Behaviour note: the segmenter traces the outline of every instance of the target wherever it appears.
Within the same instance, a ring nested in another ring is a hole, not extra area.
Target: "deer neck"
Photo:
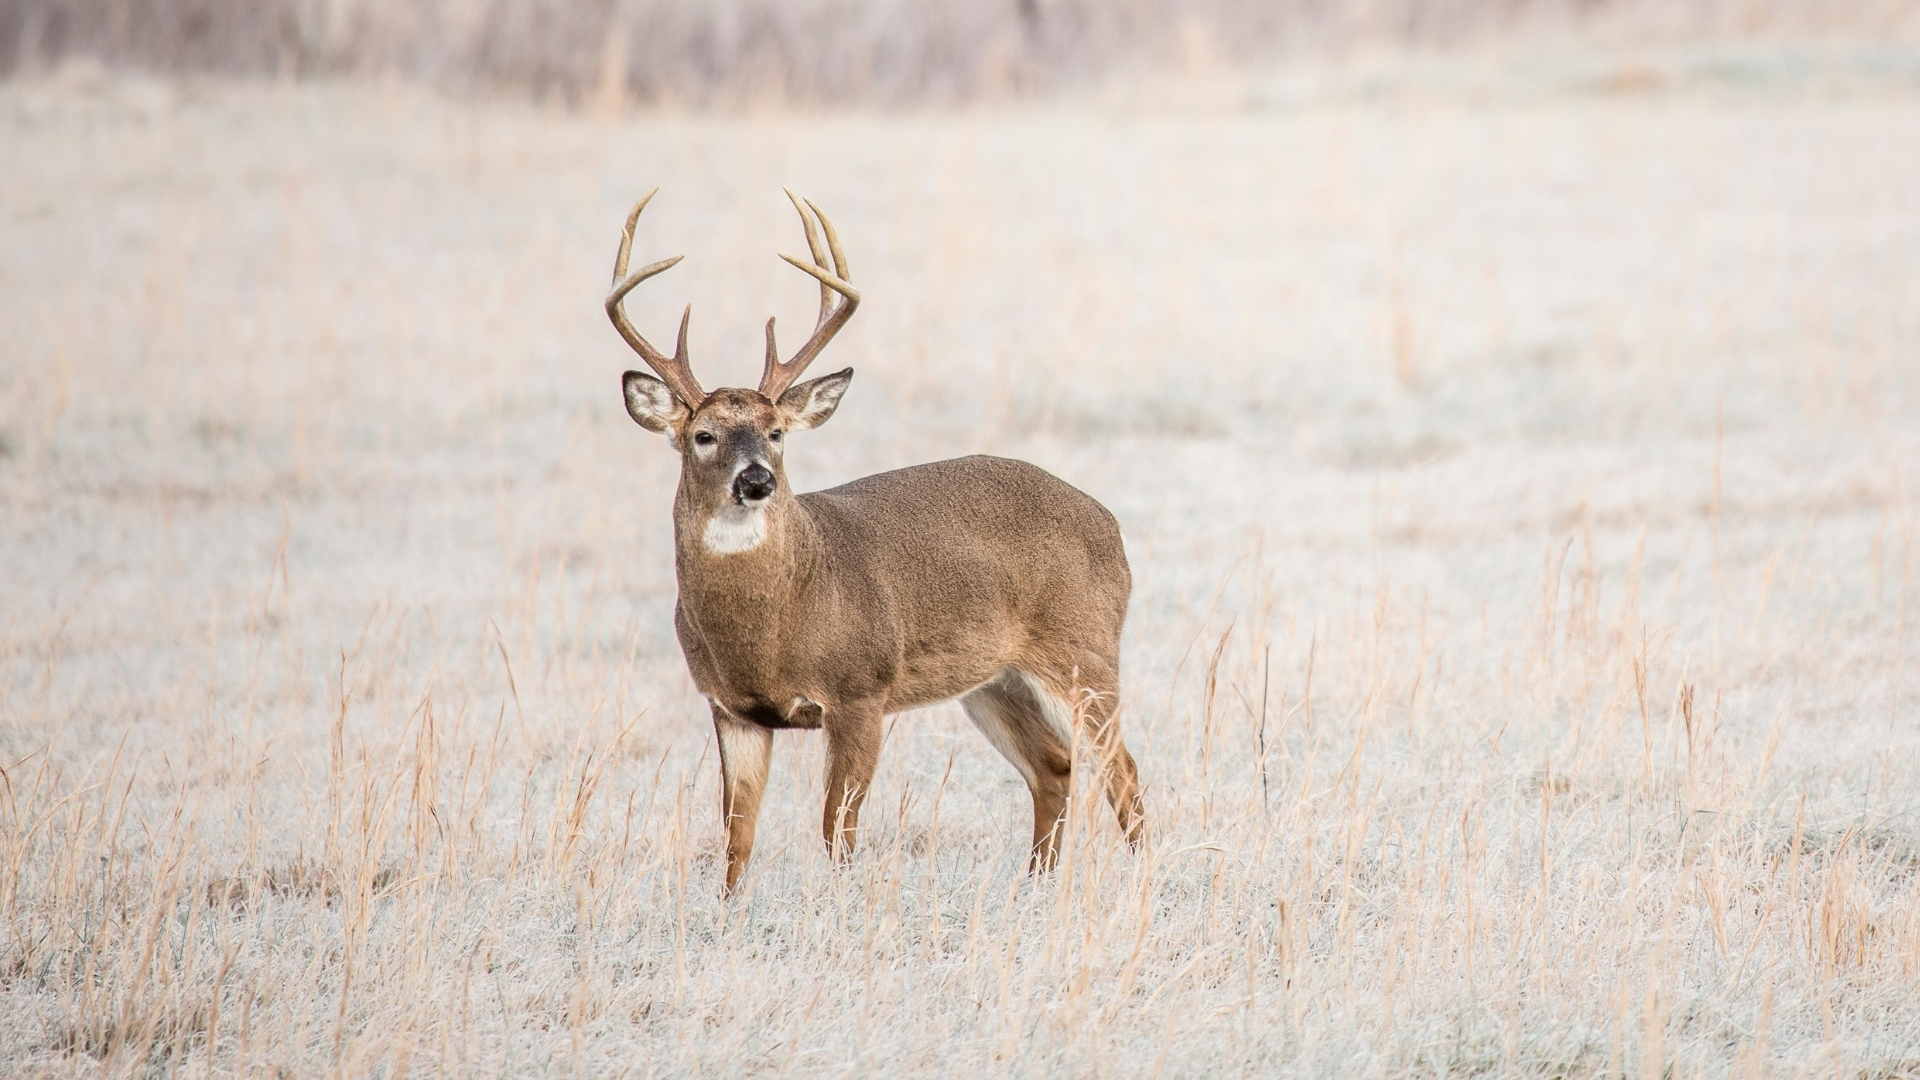
[[[811,600],[821,563],[819,531],[804,507],[783,485],[773,498],[758,510],[748,510],[729,501],[702,500],[683,487],[676,499],[674,516],[679,599],[685,614],[700,630],[717,659],[733,654],[748,668],[772,661],[782,650],[787,629]]]

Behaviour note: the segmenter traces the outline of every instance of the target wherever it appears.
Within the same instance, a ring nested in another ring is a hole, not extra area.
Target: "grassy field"
[[[395,84],[152,82],[77,67],[0,86],[0,1074],[109,1076],[691,1075],[1920,1076],[1920,153],[1920,65],[1904,52],[1739,51],[1427,61],[1092,91],[1051,103],[920,112],[567,112],[437,97]],[[1098,798],[1077,806],[1061,870],[1025,876],[1028,802],[1017,775],[950,705],[896,718],[852,865],[833,869],[818,839],[822,740],[782,734],[745,895],[722,902],[716,751],[671,633],[671,451],[624,416],[617,378],[633,361],[599,311],[624,209],[657,184],[635,259],[688,255],[628,303],[657,341],[691,299],[695,364],[708,386],[754,379],[764,317],[806,326],[817,292],[773,255],[804,250],[782,184],[833,215],[866,300],[825,361],[860,372],[834,423],[795,442],[788,465],[803,491],[900,465],[982,450],[1032,459],[1102,499],[1124,523],[1135,567],[1122,722],[1145,779],[1153,842],[1130,854]]]

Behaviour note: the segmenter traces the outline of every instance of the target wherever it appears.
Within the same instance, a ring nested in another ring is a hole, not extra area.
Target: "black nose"
[[[776,480],[772,472],[765,466],[755,463],[738,473],[731,484],[735,501],[744,502],[764,500],[772,495],[776,487]]]

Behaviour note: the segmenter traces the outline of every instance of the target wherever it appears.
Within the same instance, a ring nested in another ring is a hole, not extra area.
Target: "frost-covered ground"
[[[1899,52],[1731,52],[1544,64],[1450,60],[1192,86],[1112,89],[1060,104],[907,114],[590,116],[440,99],[397,86],[160,84],[75,70],[0,91],[0,1072],[125,1075],[679,1074],[934,1075],[1911,1075],[1920,1065],[1920,246],[1920,61]],[[950,706],[899,717],[890,734],[859,857],[836,872],[817,841],[821,740],[782,734],[746,898],[722,903],[715,751],[671,636],[670,451],[625,418],[616,383],[632,360],[599,311],[622,213],[657,184],[635,257],[689,256],[629,304],[657,341],[691,299],[695,363],[709,385],[755,378],[764,317],[806,326],[816,292],[773,254],[804,250],[781,185],[813,197],[839,225],[865,303],[825,360],[860,372],[836,419],[791,450],[801,488],[969,451],[1025,456],[1085,488],[1119,514],[1135,563],[1124,729],[1144,772],[1155,841],[1131,855],[1099,802],[1076,816],[1071,855],[1052,878],[1024,876],[1028,804],[1016,775]]]

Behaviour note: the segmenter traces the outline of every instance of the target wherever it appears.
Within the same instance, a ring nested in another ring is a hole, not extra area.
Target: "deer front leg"
[[[724,896],[732,893],[749,860],[754,842],[757,820],[769,770],[772,732],[768,729],[737,719],[716,702],[711,707],[720,753],[722,780],[723,819],[726,825],[727,843]]]
[[[822,823],[823,837],[835,861],[843,861],[856,845],[859,813],[876,770],[883,734],[883,715],[879,706],[862,704],[830,711],[826,716],[828,782]]]

